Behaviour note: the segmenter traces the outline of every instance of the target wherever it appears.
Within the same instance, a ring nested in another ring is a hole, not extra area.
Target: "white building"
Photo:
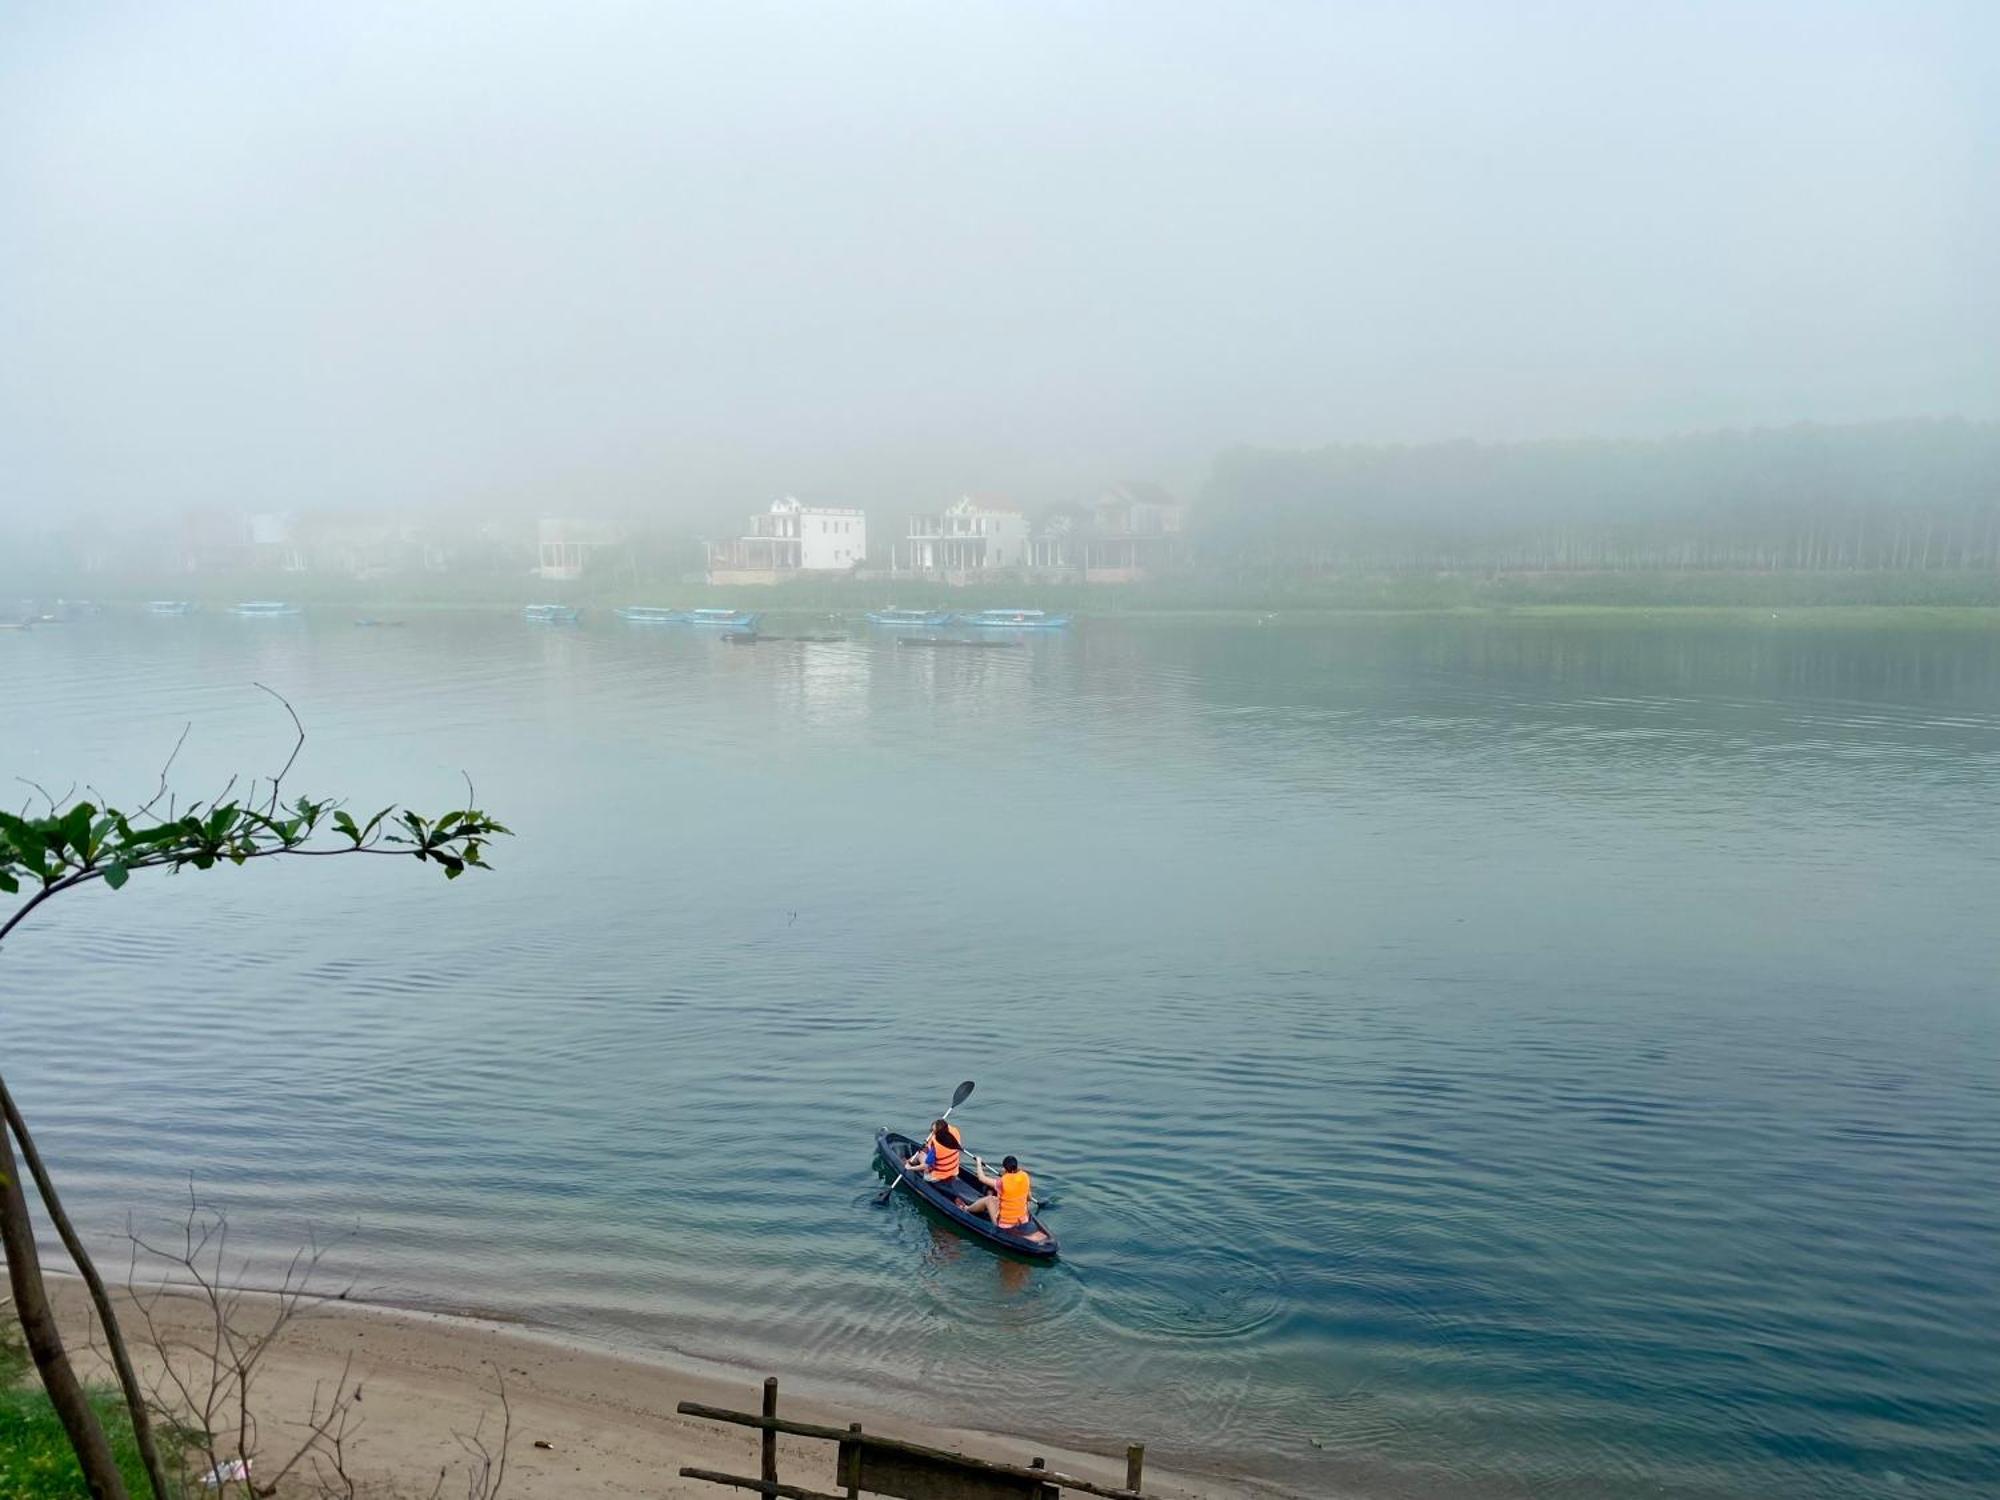
[[[293,519],[289,514],[261,513],[249,517],[249,531],[252,557],[259,566],[274,567],[289,573],[303,572],[306,568],[305,555],[299,544]]]
[[[771,584],[804,574],[832,574],[853,571],[866,557],[866,514],[858,509],[807,506],[790,496],[773,503],[768,512],[750,516],[746,535],[727,541],[708,544],[708,572],[709,582]]]
[[[577,519],[545,518],[538,522],[538,564],[535,570],[537,576],[548,581],[572,581],[581,577],[592,555],[603,549],[620,545],[623,539],[617,528],[605,523]]]
[[[1030,560],[1030,525],[1020,509],[1004,502],[965,496],[939,513],[911,517],[903,562],[908,571],[942,577],[946,582],[963,583],[1001,570],[1026,568]]]

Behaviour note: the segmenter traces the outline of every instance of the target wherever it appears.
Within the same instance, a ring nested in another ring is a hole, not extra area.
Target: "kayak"
[[[962,1165],[957,1179],[950,1183],[932,1183],[919,1171],[908,1168],[904,1163],[919,1150],[919,1143],[902,1134],[883,1129],[876,1136],[876,1150],[880,1162],[903,1180],[903,1185],[925,1203],[958,1226],[993,1245],[1033,1259],[1054,1260],[1059,1252],[1056,1239],[1033,1213],[1024,1225],[1002,1229],[984,1215],[971,1213],[968,1206],[987,1194],[969,1165]]]

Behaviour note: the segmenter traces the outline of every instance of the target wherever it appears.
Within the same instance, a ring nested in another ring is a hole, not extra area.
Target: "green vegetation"
[[[1660,573],[1679,577],[1779,573],[1880,575],[2000,570],[2000,424],[1939,421],[1715,432],[1659,440],[1343,447],[1290,451],[1239,449],[1219,456],[1194,519],[1203,565],[1241,577],[1312,577],[1328,572]]]
[[[87,1493],[82,1470],[66,1433],[45,1392],[37,1386],[15,1383],[0,1391],[0,1500],[72,1500]],[[91,1401],[111,1443],[113,1452],[130,1494],[146,1493],[147,1478],[123,1403],[116,1391],[92,1391]]]
[[[85,1479],[66,1433],[44,1389],[28,1382],[28,1360],[23,1346],[10,1335],[0,1340],[0,1500],[71,1500],[86,1493]],[[105,1428],[127,1486],[135,1493],[144,1492],[147,1477],[122,1401],[115,1391],[92,1391],[91,1402]]]

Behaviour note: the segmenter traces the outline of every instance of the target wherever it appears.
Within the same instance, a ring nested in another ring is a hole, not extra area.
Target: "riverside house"
[[[966,496],[940,512],[911,517],[901,556],[902,571],[961,585],[1030,566],[1030,526],[1024,513],[1009,503]]]
[[[1158,484],[1125,483],[1105,490],[1090,507],[1063,507],[1045,517],[1030,543],[1031,565],[1037,575],[1047,578],[1094,583],[1128,583],[1169,571],[1187,562],[1186,506]]]
[[[830,576],[854,571],[866,556],[866,514],[860,509],[808,506],[789,496],[773,503],[768,512],[750,516],[746,535],[707,545],[707,575],[710,583],[770,584],[805,575]]]
[[[537,529],[538,553],[537,576],[546,581],[573,581],[581,578],[592,557],[603,550],[621,545],[625,538],[617,527],[604,522],[563,518],[546,518],[539,521]]]

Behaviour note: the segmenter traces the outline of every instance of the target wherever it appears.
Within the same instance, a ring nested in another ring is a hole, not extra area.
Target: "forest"
[[[1219,456],[1193,519],[1203,565],[1240,576],[1309,576],[1409,571],[1551,572],[2000,571],[2000,423],[1948,420],[1723,431],[1653,440],[1336,446],[1309,450],[1233,449]]]

